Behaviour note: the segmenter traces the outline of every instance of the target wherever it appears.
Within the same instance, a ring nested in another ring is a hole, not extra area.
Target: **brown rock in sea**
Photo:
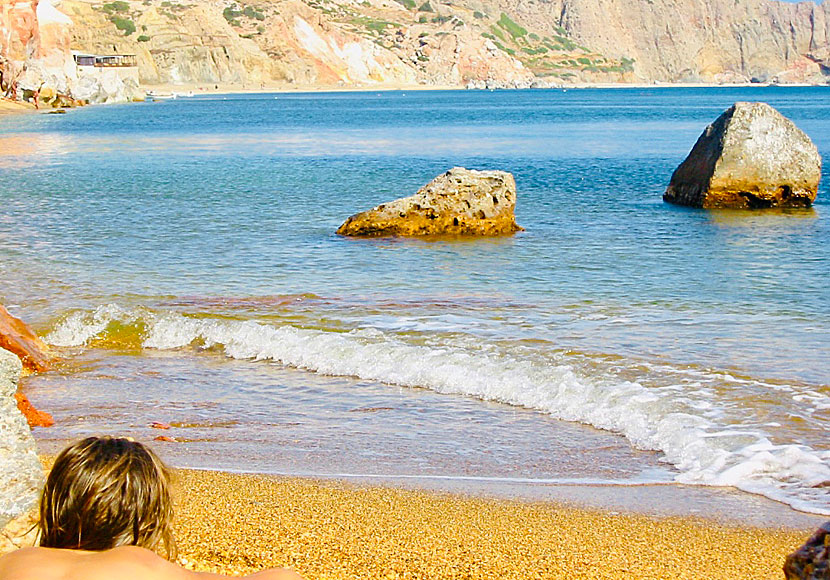
[[[784,569],[786,580],[825,580],[830,578],[830,520],[821,525],[817,531],[809,538],[805,544],[786,558]]]
[[[664,201],[689,206],[707,208],[732,208],[809,207],[816,198],[821,171],[821,159],[817,149],[810,139],[788,119],[766,103],[738,102],[707,127],[688,156],[674,172],[664,196]]]
[[[414,195],[389,202],[350,217],[337,230],[338,234],[349,236],[390,236],[467,235],[490,236],[510,234],[523,229],[515,221],[516,186],[512,174],[502,171],[478,171],[457,167],[437,177],[423,187]]]
[[[4,306],[0,305],[0,347],[17,355],[23,363],[25,370],[39,372],[49,369],[49,350],[47,346],[24,322],[10,314]]]

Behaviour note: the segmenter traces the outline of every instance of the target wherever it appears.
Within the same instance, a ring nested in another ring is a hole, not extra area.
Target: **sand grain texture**
[[[565,508],[550,504],[535,504],[383,488],[363,488],[342,483],[180,470],[176,530],[181,559],[188,568],[228,573],[247,573],[266,567],[292,567],[309,579],[394,578],[398,579],[479,578],[523,578],[750,579],[783,578],[781,570],[786,555],[804,542],[809,532],[728,528],[713,523],[681,518],[656,518]]]

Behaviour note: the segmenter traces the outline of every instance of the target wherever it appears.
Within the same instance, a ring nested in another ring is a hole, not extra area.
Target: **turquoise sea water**
[[[811,512],[830,513],[830,448],[825,433],[830,423],[830,194],[826,171],[814,209],[797,211],[703,211],[666,205],[660,199],[672,173],[705,127],[736,100],[766,100],[812,137],[825,160],[830,152],[830,102],[827,88],[772,88],[295,94],[201,97],[165,102],[81,109],[62,115],[0,118],[0,300],[37,327],[67,357],[54,372],[29,379],[26,388],[32,401],[54,412],[59,425],[37,433],[46,447],[89,432],[125,432],[146,440],[156,436],[150,421],[172,423],[165,451],[177,464],[290,473],[492,478],[504,481],[624,483],[667,482],[736,486]],[[456,166],[512,171],[518,185],[517,221],[527,230],[508,238],[455,240],[345,239],[332,233],[350,214],[411,193],[439,173]]]

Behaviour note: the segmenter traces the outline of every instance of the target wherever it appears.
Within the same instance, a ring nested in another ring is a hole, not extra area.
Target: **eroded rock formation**
[[[389,202],[350,217],[337,230],[338,234],[349,236],[371,236],[482,235],[487,236],[511,234],[522,229],[515,221],[516,186],[512,174],[502,171],[477,171],[456,167],[437,177],[423,187],[414,195]]]
[[[36,17],[37,1],[0,0],[0,54],[7,63],[25,62],[30,53],[37,43],[39,31]],[[3,72],[7,74],[12,74],[19,71],[10,69]]]
[[[14,396],[17,391],[22,367],[20,360],[16,355],[4,349],[0,349],[0,471],[3,475],[3,483],[0,487],[0,529],[7,525],[12,519],[24,514],[36,505],[38,495],[43,479],[42,467],[38,458],[34,440],[24,418],[18,410]]]
[[[108,82],[103,82],[96,76],[80,76],[72,55],[73,35],[76,28],[71,18],[55,6],[51,0],[0,0],[0,90],[1,94],[20,99],[35,99],[34,95],[40,94],[40,104],[55,106],[76,106],[79,99],[94,102],[125,101],[143,95],[136,82],[133,87],[118,78],[103,77]],[[106,54],[112,54],[115,48],[111,47]]]
[[[664,196],[665,201],[682,205],[706,208],[737,208],[748,209],[778,207],[809,207],[815,199],[821,172],[821,159],[816,147],[809,138],[789,120],[767,104],[738,102],[707,127],[686,159],[674,172]]]

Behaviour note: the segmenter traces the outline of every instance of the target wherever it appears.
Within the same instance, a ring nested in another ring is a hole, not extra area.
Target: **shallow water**
[[[0,299],[43,331],[69,357],[59,370],[27,381],[31,399],[56,413],[58,427],[37,434],[47,447],[89,432],[117,432],[152,439],[151,421],[171,422],[178,464],[281,473],[462,476],[557,483],[623,483],[668,482],[737,486],[815,513],[830,513],[830,449],[824,435],[830,421],[830,326],[828,183],[825,177],[813,210],[752,212],[702,211],[665,205],[660,198],[671,174],[706,125],[736,100],[767,100],[811,136],[825,159],[830,148],[830,106],[826,88],[758,88],[312,94],[201,97],[161,103],[81,109],[65,115],[0,119]],[[344,239],[332,233],[349,214],[413,191],[454,165],[511,170],[518,183],[517,221],[527,230],[509,238],[478,240]]]

